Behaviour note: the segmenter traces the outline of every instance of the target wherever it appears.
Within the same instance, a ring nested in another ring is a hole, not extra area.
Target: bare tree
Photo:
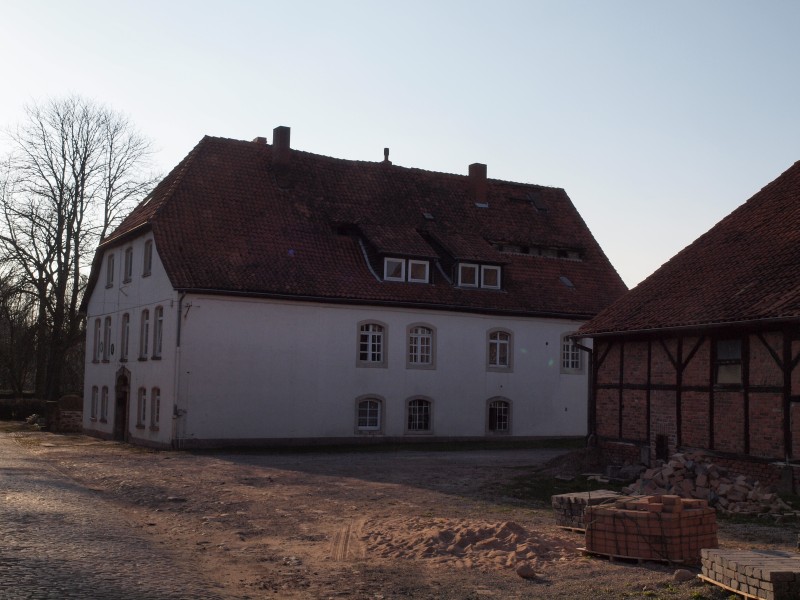
[[[84,336],[78,310],[86,282],[84,267],[90,265],[90,256],[98,242],[155,183],[155,178],[145,172],[152,151],[150,142],[135,130],[125,116],[95,102],[74,96],[26,107],[26,121],[9,133],[14,148],[8,160],[0,207],[0,265],[5,264],[7,271],[16,273],[25,293],[33,298],[36,327],[35,389],[38,397],[54,400],[62,391],[63,360]]]

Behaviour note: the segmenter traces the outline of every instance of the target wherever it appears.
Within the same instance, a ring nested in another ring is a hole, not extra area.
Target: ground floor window
[[[146,421],[146,411],[147,407],[146,392],[146,388],[141,387],[138,391],[137,406],[137,421],[136,426],[139,428],[143,428]]]
[[[160,388],[154,387],[151,391],[150,425],[152,429],[158,429],[160,418]]]
[[[409,401],[407,405],[407,431],[413,433],[419,433],[430,432],[432,429],[432,401],[424,399],[417,398]]]
[[[383,403],[381,399],[372,397],[357,399],[356,429],[360,432],[380,432],[382,429]]]
[[[107,386],[103,386],[102,390],[100,408],[100,419],[103,423],[107,421],[108,409],[108,399],[109,389]]]
[[[95,421],[97,417],[98,397],[98,387],[93,385],[91,392],[91,397],[90,418]]]
[[[510,433],[510,403],[506,400],[490,400],[488,407],[488,428],[491,433]]]

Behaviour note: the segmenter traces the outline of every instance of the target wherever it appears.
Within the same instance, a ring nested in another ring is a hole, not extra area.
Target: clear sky
[[[121,110],[157,145],[157,169],[167,172],[206,134],[240,139],[269,138],[278,124],[292,127],[292,147],[340,158],[382,161],[384,147],[391,147],[391,161],[402,166],[465,174],[470,163],[485,162],[492,178],[564,187],[624,281],[632,287],[800,158],[800,0],[637,0],[401,1],[309,0],[255,1],[0,0],[0,126],[9,127],[21,120],[25,103],[75,93]]]

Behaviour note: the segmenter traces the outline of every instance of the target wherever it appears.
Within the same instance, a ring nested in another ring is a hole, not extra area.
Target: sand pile
[[[524,563],[534,568],[544,563],[575,558],[579,556],[577,549],[578,543],[552,535],[531,532],[515,522],[485,523],[462,520],[422,518],[414,517],[368,522],[364,528],[364,540],[370,554],[388,558],[426,559],[438,563],[447,563],[464,568],[493,569],[516,568]]]

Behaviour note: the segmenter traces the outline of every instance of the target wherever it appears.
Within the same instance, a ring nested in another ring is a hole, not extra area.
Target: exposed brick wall
[[[659,385],[676,385],[677,381],[677,373],[664,347],[660,342],[653,342],[652,346],[651,371],[651,383]],[[677,356],[677,342],[674,340],[666,340],[665,344],[673,358]]]
[[[800,403],[794,402],[791,406],[791,420],[792,442],[792,457],[800,457]]]
[[[655,436],[666,435],[670,453],[678,450],[676,415],[681,414],[681,446],[738,454],[748,450],[752,456],[780,460],[785,458],[783,422],[783,396],[784,374],[772,353],[783,359],[784,331],[750,334],[744,359],[749,356],[749,364],[743,364],[743,373],[747,374],[749,410],[745,416],[745,394],[743,390],[714,387],[712,361],[714,338],[710,336],[678,338],[643,340],[608,341],[598,340],[596,356],[602,356],[609,349],[596,374],[598,385],[607,389],[595,389],[597,434],[600,438],[645,442],[649,428],[651,457],[655,456]],[[792,405],[791,431],[792,435],[791,456],[800,460],[800,402]],[[671,359],[677,359],[679,346],[685,363],[682,373],[679,412],[676,405],[678,373]],[[800,396],[800,366],[794,369],[791,376],[794,396]],[[709,419],[713,410],[713,448],[710,448]],[[800,354],[800,340],[792,342],[793,357]],[[620,387],[622,391],[622,423],[620,428]],[[619,381],[620,363],[624,368],[623,381]],[[649,396],[650,422],[646,422]],[[749,428],[748,440],[745,431],[746,421]]]
[[[648,378],[648,342],[630,342],[625,344],[624,351],[624,374],[624,383],[628,385],[633,384],[638,384],[642,385],[647,384]]]
[[[705,339],[685,366],[683,373],[683,386],[707,386],[709,382],[711,351],[711,343],[709,339]],[[687,357],[689,352],[694,349],[699,339],[694,337],[688,338],[684,341],[684,353]]]
[[[682,393],[681,402],[682,426],[682,444],[692,447],[701,448],[709,448],[709,426],[708,422],[709,406],[709,397],[707,393],[686,391]]]
[[[619,437],[619,394],[618,390],[612,389],[602,389],[597,391],[595,400],[597,413],[597,434],[602,437]]]
[[[646,392],[642,390],[629,390],[624,394],[623,401],[623,405],[622,436],[624,439],[646,441],[647,437],[647,399]]]
[[[611,441],[601,441],[599,445],[603,459],[606,464],[614,464],[618,465],[631,464],[639,464],[641,461],[641,451],[640,446],[626,443],[618,443]]]
[[[714,450],[725,452],[744,453],[744,410],[741,392],[716,391],[714,402]]]
[[[783,375],[779,364],[775,362],[767,347],[772,349],[778,357],[782,357],[783,352],[782,347],[782,335],[777,333],[763,335],[768,347],[760,340],[758,336],[750,336],[750,350],[749,377],[751,386],[774,386],[783,387]]]
[[[608,351],[602,364],[598,370],[597,375],[597,381],[599,385],[610,384],[618,384],[620,379],[619,375],[620,357],[620,352],[621,348],[620,344],[613,344]],[[606,348],[608,348],[608,344],[600,344],[595,352],[598,357],[602,357],[606,352]]]
[[[772,458],[784,456],[782,395],[778,394],[751,393],[749,399],[750,454],[754,456]]]

